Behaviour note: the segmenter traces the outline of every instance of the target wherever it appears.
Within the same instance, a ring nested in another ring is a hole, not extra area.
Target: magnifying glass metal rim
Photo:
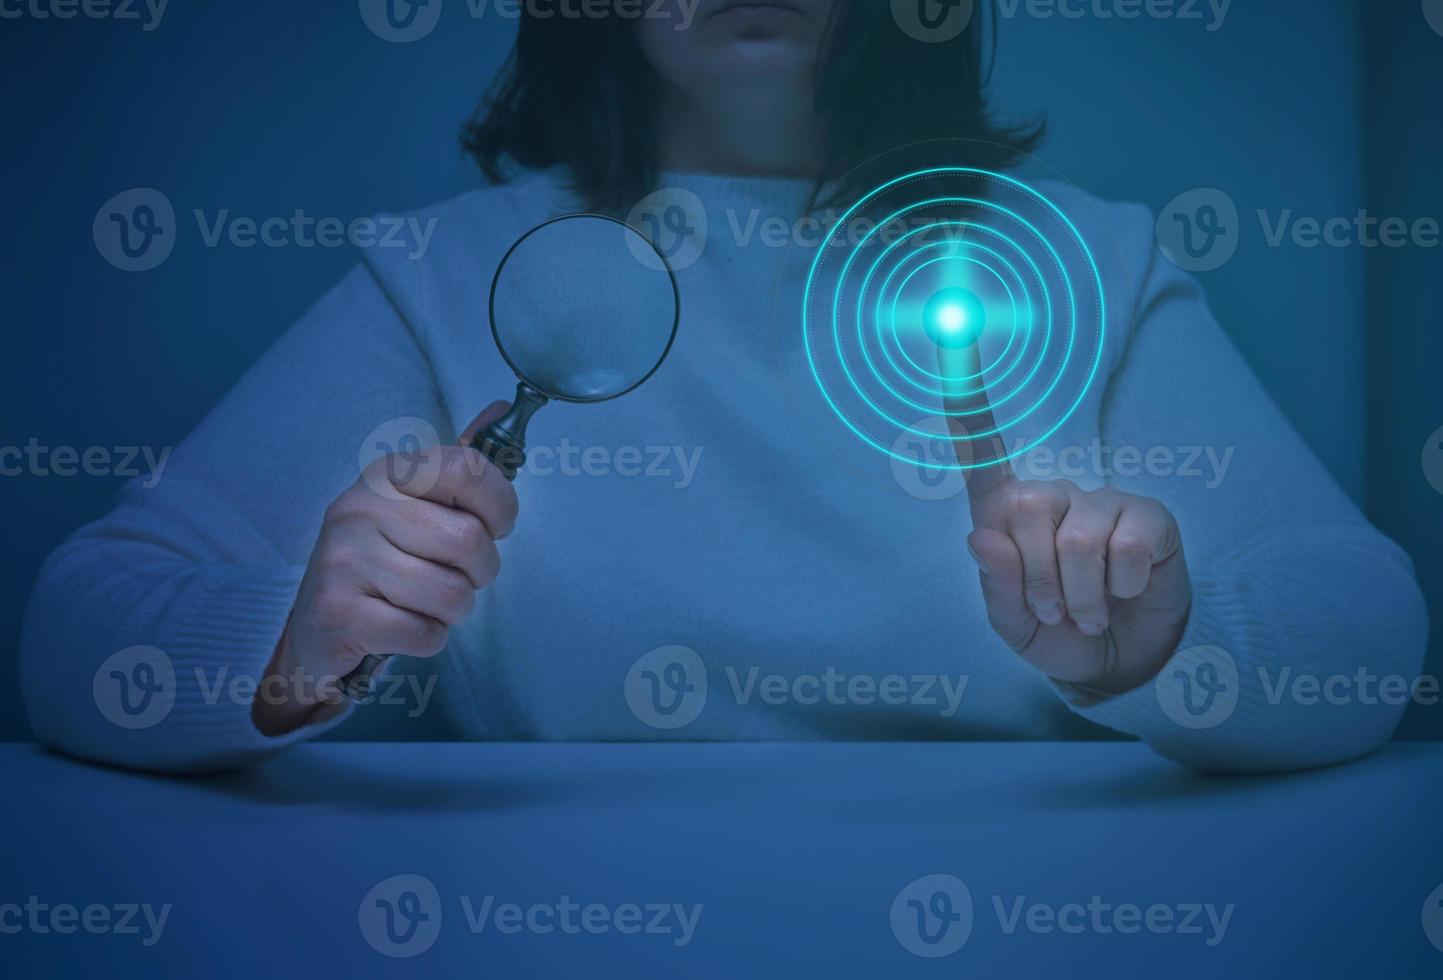
[[[577,404],[596,404],[616,398],[635,390],[656,373],[668,356],[677,336],[681,312],[679,286],[674,269],[652,240],[636,228],[625,221],[609,215],[593,212],[574,212],[553,217],[536,225],[512,243],[500,261],[493,276],[488,302],[488,317],[494,342],[504,361],[517,378],[549,399]],[[559,222],[580,218],[592,218],[611,222],[632,233],[645,242],[660,262],[669,280],[673,298],[673,321],[665,347],[650,370],[629,386],[613,393],[599,397],[576,397],[556,393],[537,383],[518,367],[511,358],[499,334],[496,313],[496,297],[498,285],[507,263],[520,246],[533,235],[549,226]]]

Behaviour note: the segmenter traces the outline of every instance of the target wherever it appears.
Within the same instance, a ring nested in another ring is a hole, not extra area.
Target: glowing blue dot
[[[961,287],[947,287],[933,294],[924,306],[922,319],[924,331],[930,340],[939,347],[956,350],[975,344],[985,328],[986,318],[985,309],[980,299],[971,291]]]

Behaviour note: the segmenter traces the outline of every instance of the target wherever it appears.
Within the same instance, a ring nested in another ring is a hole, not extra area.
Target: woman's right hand
[[[511,533],[519,508],[514,488],[496,466],[469,445],[473,435],[509,410],[506,402],[495,402],[477,417],[455,445],[384,457],[371,464],[359,480],[328,507],[292,613],[253,705],[253,719],[260,732],[273,736],[302,726],[321,704],[339,699],[338,679],[352,672],[368,654],[432,657],[446,646],[450,627],[468,618],[476,603],[475,593],[495,580],[501,560],[495,542]]]

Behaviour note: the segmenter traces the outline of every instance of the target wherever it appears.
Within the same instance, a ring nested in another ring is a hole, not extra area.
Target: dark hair
[[[651,96],[657,82],[634,37],[634,21],[623,17],[539,19],[523,14],[514,50],[475,116],[463,129],[463,143],[491,184],[506,183],[514,166],[539,169],[561,166],[569,173],[575,188],[592,207],[625,208],[651,190],[657,174],[656,128],[651,117]],[[1032,149],[1041,136],[1041,124],[1007,127],[994,122],[985,97],[997,32],[989,0],[978,0],[968,28],[952,40],[930,44],[911,37],[893,21],[887,0],[838,0],[818,70],[816,105],[828,143],[816,185],[831,182],[830,199],[850,193],[846,174],[884,152],[892,169],[922,167],[938,161],[945,140],[968,139],[968,160],[958,161],[955,141],[948,162],[1001,170]]]

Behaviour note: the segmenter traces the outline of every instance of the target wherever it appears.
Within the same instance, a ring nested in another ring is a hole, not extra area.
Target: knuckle
[[[495,481],[509,485],[509,483],[501,473],[499,467],[486,455],[470,445],[465,445],[459,450],[471,475],[483,481]]]
[[[1126,562],[1141,562],[1149,560],[1151,552],[1147,543],[1139,536],[1129,533],[1122,533],[1114,536],[1109,545],[1109,553],[1110,557]]]
[[[342,642],[332,642],[324,645],[321,651],[320,675],[333,674],[340,675],[348,672],[361,657],[350,644]]]
[[[1150,515],[1154,523],[1166,533],[1173,534],[1177,532],[1177,521],[1170,509],[1165,504],[1153,499],[1145,499],[1138,504]]]
[[[355,487],[348,494],[354,493],[357,488],[364,487],[369,490],[373,488],[377,482],[385,481],[392,465],[392,456],[388,453],[373,460],[364,467],[361,474],[361,479]]]
[[[327,607],[318,598],[306,611],[304,617],[305,626],[312,632],[323,635],[329,633],[332,621],[331,615]]]
[[[508,533],[514,526],[519,510],[519,500],[514,486],[502,476],[498,481],[494,500],[496,511],[496,517],[501,528]]]
[[[469,581],[459,574],[441,576],[437,586],[437,594],[439,602],[449,621],[459,621],[469,615],[475,604],[475,592]]]
[[[359,494],[352,489],[346,492],[332,501],[325,511],[324,522],[331,525],[344,524],[354,519],[364,512],[363,504]]]
[[[461,519],[452,526],[453,544],[462,555],[471,555],[480,551],[490,542],[490,538],[483,523],[472,515],[462,515]]]
[[[337,580],[343,580],[358,563],[356,554],[351,548],[332,545],[321,549],[315,557],[314,563],[322,589],[339,593],[341,590]]]
[[[444,447],[439,466],[440,480],[446,486],[453,489],[462,485],[476,474],[475,464],[471,456],[478,455],[472,450],[461,447]]]
[[[328,610],[343,607],[350,601],[350,590],[334,580],[319,580],[317,586],[312,603],[312,608],[324,609]]]
[[[1007,503],[1009,510],[1015,517],[1030,518],[1052,513],[1058,503],[1061,490],[1043,482],[1019,483],[1010,493]]]
[[[499,574],[501,563],[501,557],[498,549],[492,546],[482,567],[479,571],[477,576],[478,584],[477,588],[484,588],[493,583]]]
[[[482,454],[474,450],[468,449],[471,461],[472,473],[476,476],[483,491],[484,499],[501,513],[509,508],[514,510],[517,504],[517,498],[514,484],[506,478],[498,466]]]
[[[1154,498],[1130,495],[1124,495],[1124,501],[1129,509],[1141,514],[1147,520],[1160,525],[1171,522],[1173,518],[1170,510],[1161,502]]]
[[[305,613],[306,624],[309,628],[323,635],[333,632],[339,624],[344,623],[348,598],[341,589],[332,585],[320,585]]]
[[[1104,554],[1106,542],[1099,534],[1083,529],[1064,529],[1057,534],[1056,547],[1060,553],[1073,558],[1083,558],[1094,557],[1100,560]]]
[[[419,621],[411,628],[413,648],[416,656],[432,656],[440,652],[445,648],[449,635],[449,630],[443,624],[432,621]]]

